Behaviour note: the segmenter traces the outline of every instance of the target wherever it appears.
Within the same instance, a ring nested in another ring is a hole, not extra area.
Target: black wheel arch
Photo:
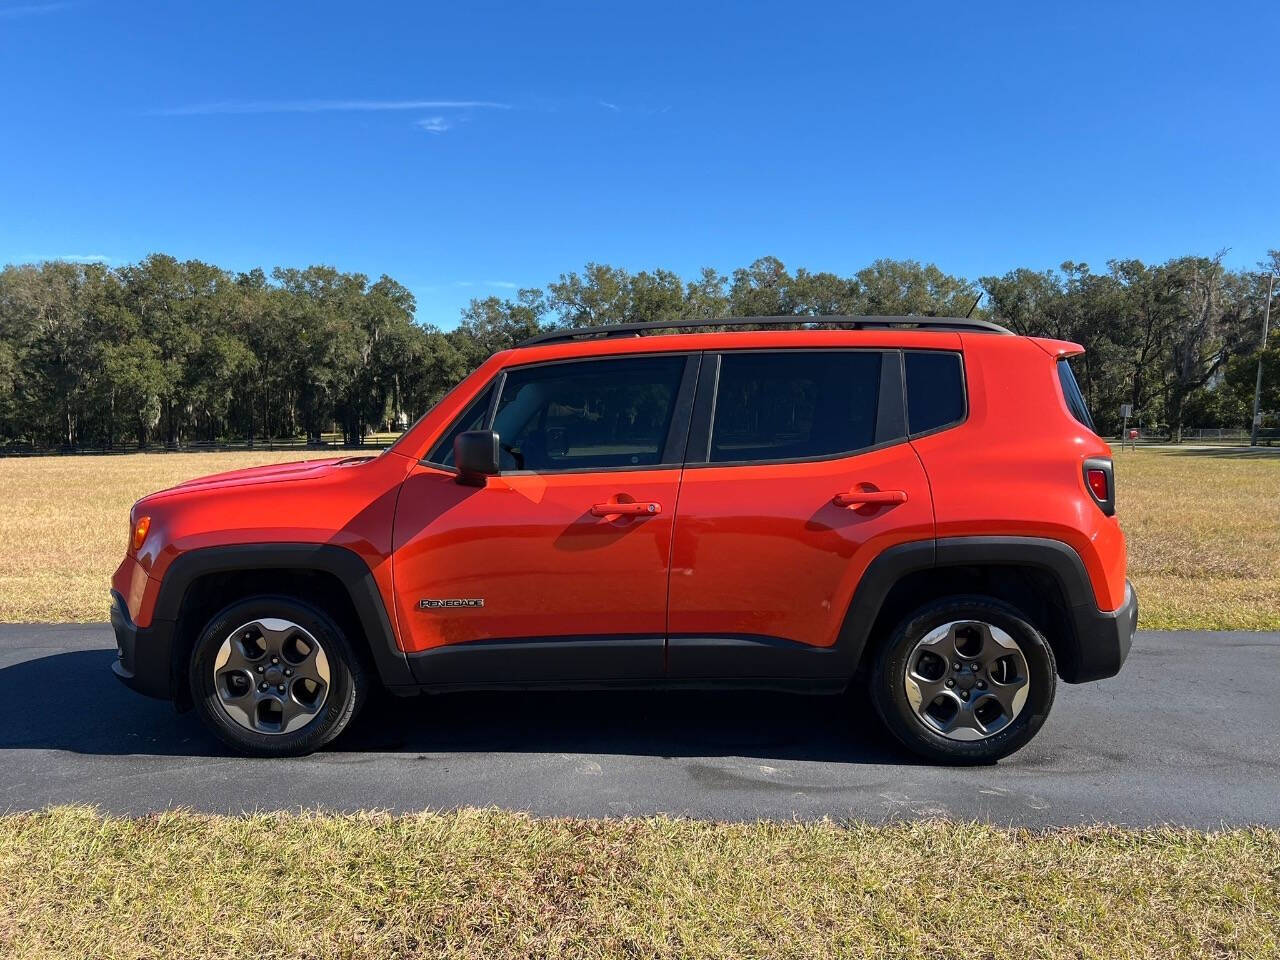
[[[984,593],[1013,604],[1024,612],[1049,640],[1057,661],[1059,676],[1067,683],[1078,683],[1115,675],[1127,654],[1136,622],[1136,601],[1129,586],[1125,605],[1115,612],[1099,610],[1082,558],[1068,543],[1048,538],[1013,536],[972,536],[915,541],[888,548],[871,562],[857,586],[837,642],[852,670],[865,669],[874,639],[887,634],[901,617],[930,600],[953,593]]]
[[[390,618],[369,565],[352,549],[332,544],[284,543],[257,543],[200,548],[183,553],[173,560],[162,577],[151,630],[171,634],[169,657],[170,695],[181,710],[191,705],[186,672],[193,645],[208,618],[234,600],[247,594],[293,592],[323,608],[349,631],[359,631],[361,636],[350,636],[353,645],[367,652],[383,684],[393,690],[415,686],[407,661],[397,644]],[[309,584],[305,592],[297,585]]]

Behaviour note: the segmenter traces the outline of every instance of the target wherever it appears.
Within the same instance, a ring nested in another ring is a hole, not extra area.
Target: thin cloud
[[[597,101],[599,105],[613,112],[621,112],[621,108],[616,104],[601,99]]]
[[[70,2],[53,2],[38,4],[27,4],[10,7],[0,7],[0,19],[14,19],[51,14],[75,6]]]
[[[228,115],[345,112],[373,112],[419,110],[511,109],[511,104],[481,100],[298,100],[294,101],[222,101],[163,108],[151,111],[154,115],[177,116]]]
[[[114,257],[98,254],[64,254],[51,257],[36,257],[26,258],[33,262],[54,262],[61,261],[82,264],[101,262],[102,263],[110,263],[114,261]]]
[[[433,116],[417,121],[416,125],[426,131],[435,134],[440,134],[450,129],[453,125],[443,116]]]

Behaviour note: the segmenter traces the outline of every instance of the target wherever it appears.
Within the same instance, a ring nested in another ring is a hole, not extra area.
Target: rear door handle
[[[662,506],[656,502],[607,502],[593,505],[590,510],[591,515],[598,517],[623,516],[650,516],[660,514]]]
[[[907,502],[907,492],[900,490],[885,490],[883,491],[854,491],[838,493],[833,498],[832,503],[840,507],[856,507],[866,505],[889,505]]]

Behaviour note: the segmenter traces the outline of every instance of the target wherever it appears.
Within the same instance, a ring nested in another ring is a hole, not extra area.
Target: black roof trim
[[[572,340],[640,336],[650,331],[694,329],[708,327],[773,326],[778,325],[832,326],[851,329],[906,327],[931,330],[982,332],[1013,335],[1012,331],[998,324],[979,319],[917,316],[821,316],[786,315],[782,316],[748,317],[701,318],[666,321],[626,323],[554,330],[531,337],[517,344],[520,348]]]

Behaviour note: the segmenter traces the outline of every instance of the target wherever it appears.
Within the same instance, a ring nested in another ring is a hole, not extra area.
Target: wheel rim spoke
[[[1020,711],[1029,691],[1028,680],[1024,671],[1015,679],[1007,683],[993,682],[989,685],[988,695],[997,701],[1005,713],[1011,717],[1016,715]]]
[[[948,661],[954,658],[956,654],[951,628],[953,624],[947,624],[933,630],[917,645],[916,654],[923,652],[932,653]]]
[[[930,681],[922,680],[913,675],[908,677],[908,683],[914,685],[917,692],[917,697],[920,703],[927,703],[939,696],[947,694],[947,690],[942,681]]]
[[[904,683],[907,698],[916,715],[925,726],[950,740],[969,741],[984,739],[996,734],[1019,716],[1029,693],[1029,672],[1026,659],[1016,641],[1007,631],[983,621],[954,621],[932,629],[915,645],[907,659]]]
[[[305,722],[315,715],[323,701],[322,697],[310,704],[301,703],[294,695],[292,689],[288,688],[282,699],[282,707],[284,732],[288,732]]]
[[[230,720],[245,728],[261,734],[286,734],[301,728],[320,712],[327,700],[331,675],[328,656],[314,635],[294,622],[276,618],[262,618],[242,625],[228,635],[219,650],[213,672],[219,703]]]
[[[966,734],[977,734],[984,737],[986,731],[975,718],[974,711],[974,704],[970,702],[961,702],[952,720],[939,730],[957,739],[977,739]]]

